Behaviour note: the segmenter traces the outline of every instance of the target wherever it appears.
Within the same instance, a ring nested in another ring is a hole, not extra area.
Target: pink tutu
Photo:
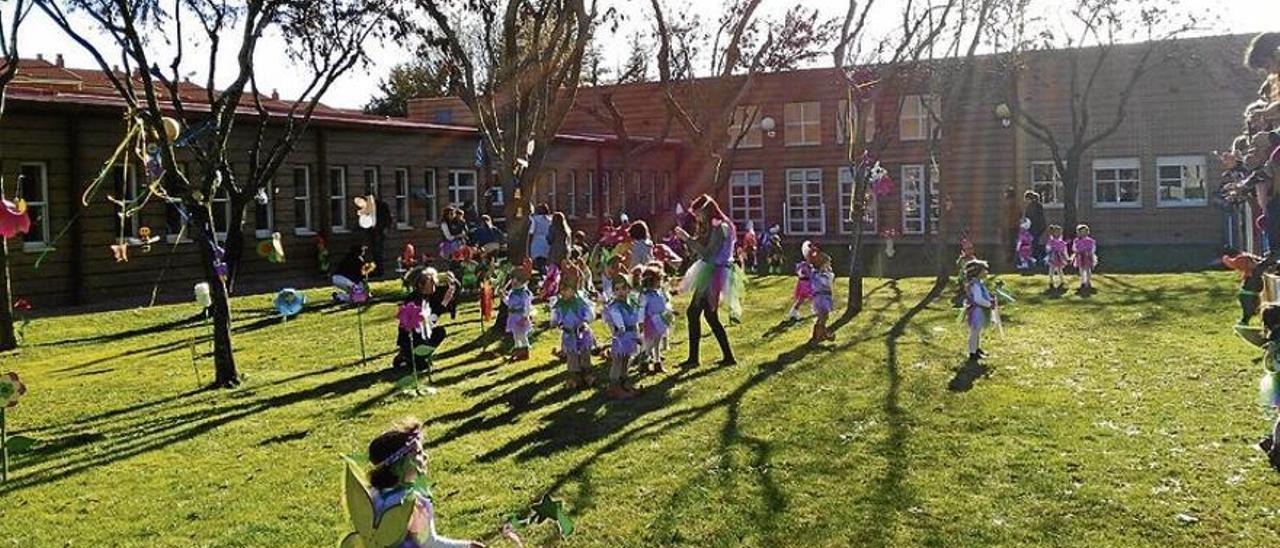
[[[811,280],[807,279],[799,279],[796,284],[793,297],[797,301],[802,301],[810,299],[813,297],[814,293]]]

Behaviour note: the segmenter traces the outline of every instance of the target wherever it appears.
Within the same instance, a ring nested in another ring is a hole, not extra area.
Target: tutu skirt
[[[990,324],[991,320],[991,314],[990,310],[979,306],[969,306],[964,311],[966,323],[970,328],[983,328]]]
[[[646,317],[643,323],[643,337],[645,341],[653,342],[661,339],[666,336],[669,326],[665,319],[659,316],[655,317]]]
[[[560,269],[558,265],[553,263],[548,266],[546,275],[542,283],[540,296],[544,300],[548,300],[559,294]]]
[[[814,293],[811,280],[807,279],[798,279],[793,294],[794,300],[801,301],[813,298]]]
[[[812,298],[812,308],[815,314],[829,314],[833,309],[833,296],[829,293],[823,293],[821,294],[815,294]]]
[[[589,327],[584,326],[578,329],[562,329],[562,351],[568,354],[572,354],[589,353],[595,347],[595,341],[593,333]]]
[[[639,335],[634,331],[629,331],[613,337],[610,347],[610,354],[614,357],[628,357],[637,353],[639,346]]]
[[[741,318],[741,297],[745,290],[745,275],[740,266],[716,265],[699,260],[690,266],[679,286],[681,292],[691,293],[695,299],[700,298],[706,299],[709,307],[717,308],[723,303],[727,303],[731,318]]]
[[[1050,267],[1061,269],[1065,268],[1069,263],[1068,258],[1065,251],[1054,251],[1047,257],[1047,261]]]
[[[1074,266],[1079,269],[1086,269],[1091,270],[1095,268],[1097,264],[1097,259],[1096,254],[1088,253],[1090,254],[1078,253],[1075,258],[1075,262]]]
[[[507,318],[506,327],[506,331],[511,334],[522,335],[529,334],[532,330],[532,322],[530,318],[527,314],[523,314],[509,313]]]
[[[439,256],[443,259],[448,260],[452,260],[454,253],[461,249],[463,244],[461,240],[444,240],[439,245]]]

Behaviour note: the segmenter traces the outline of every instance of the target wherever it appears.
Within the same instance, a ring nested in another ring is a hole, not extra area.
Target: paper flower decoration
[[[10,372],[0,377],[0,407],[11,408],[17,405],[20,397],[26,393],[26,388],[15,372]]]
[[[0,237],[6,238],[11,238],[20,233],[26,234],[30,228],[30,218],[27,213],[26,201],[20,199],[15,202],[0,199]]]
[[[886,173],[881,177],[874,179],[872,183],[872,191],[877,197],[882,198],[892,195],[895,192],[893,179]]]
[[[207,282],[202,282],[194,285],[195,302],[204,308],[208,308],[212,303],[211,288]]]
[[[400,306],[397,315],[400,328],[405,331],[416,331],[421,328],[425,321],[424,309],[416,303],[412,302],[408,302]]]
[[[116,262],[129,262],[128,253],[128,243],[119,243],[110,246],[110,249]]]
[[[286,288],[279,291],[272,302],[275,309],[282,317],[287,318],[297,315],[302,311],[306,301],[306,294],[293,288]]]
[[[330,266],[329,255],[330,255],[323,238],[316,238],[317,261],[318,269],[323,273],[328,273]]]
[[[356,283],[349,290],[349,298],[351,303],[358,304],[363,304],[369,300],[369,294],[368,289],[363,283]]]
[[[15,300],[12,307],[16,310],[26,312],[32,310],[32,306],[29,301],[23,298],[18,298],[20,299]]]

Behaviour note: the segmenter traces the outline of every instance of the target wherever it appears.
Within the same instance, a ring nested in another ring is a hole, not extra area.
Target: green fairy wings
[[[348,457],[344,457],[345,467],[343,490],[344,506],[355,531],[348,534],[340,541],[339,548],[388,548],[400,544],[409,533],[409,523],[415,509],[416,497],[412,492],[407,494],[398,505],[387,509],[381,516],[377,515],[370,489],[361,477],[360,467]]]

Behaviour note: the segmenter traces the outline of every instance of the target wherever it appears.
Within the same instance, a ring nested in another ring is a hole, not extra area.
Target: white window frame
[[[577,183],[578,181],[576,169],[567,170],[568,176],[568,182],[566,196],[567,211],[565,211],[566,215],[570,218],[576,219],[578,217],[577,210]]]
[[[329,201],[328,205],[330,213],[330,230],[335,233],[346,233],[350,231],[348,227],[347,202],[347,170],[345,166],[329,166],[327,170],[326,182],[329,192]],[[340,219],[332,218],[336,201],[339,206],[336,210],[340,215]],[[335,173],[338,175],[338,193],[335,193],[334,180]]]
[[[217,228],[216,217],[214,221],[215,236],[220,239],[225,239],[228,233],[231,222],[231,210],[232,206],[228,187],[224,186],[217,190],[211,200],[211,215],[221,215],[224,222],[224,229],[220,231]],[[221,202],[221,207],[218,206]]]
[[[363,170],[364,183],[365,187],[365,194],[371,194],[377,197],[381,198],[381,170],[379,166],[365,166]],[[369,176],[372,172],[372,177]]]
[[[586,172],[586,187],[583,193],[585,197],[586,212],[585,216],[588,218],[595,218],[594,203],[595,173],[595,169],[588,169]]]
[[[411,220],[411,188],[410,169],[406,167],[394,168],[393,174],[395,187],[394,202],[396,206],[396,225],[399,230],[410,230],[413,228]]]
[[[604,217],[610,217],[613,215],[612,206],[612,201],[613,193],[611,188],[612,180],[612,170],[603,170],[601,183],[602,191],[602,209]]]
[[[50,244],[50,203],[48,179],[48,162],[36,161],[28,161],[19,163],[19,175],[25,168],[34,167],[39,168],[39,178],[37,183],[43,199],[39,201],[32,200],[26,195],[20,197],[26,201],[29,216],[32,208],[41,208],[40,226],[34,228],[28,234],[24,234],[22,246],[24,252],[41,251],[47,248]],[[25,239],[33,233],[38,233],[40,241],[29,241]]]
[[[554,213],[561,210],[557,202],[558,196],[558,179],[556,170],[549,170],[544,174],[543,187],[543,195],[545,203],[549,206],[551,212]]]
[[[848,108],[848,100],[842,100],[838,103],[836,115],[837,144],[846,144],[847,130],[846,124],[849,119],[846,119],[846,112]],[[871,142],[874,138],[876,130],[876,111],[874,102],[867,102],[864,104],[868,107],[867,116],[863,128],[863,138],[864,142]],[[856,124],[860,109],[855,103],[852,113],[852,123]]]
[[[787,147],[800,146],[813,146],[821,144],[821,103],[816,101],[802,102],[787,103],[784,108],[785,128],[784,142]]]
[[[1166,208],[1195,207],[1203,207],[1208,205],[1208,190],[1206,176],[1205,156],[1197,155],[1182,155],[1178,156],[1157,156],[1156,170],[1157,207]],[[1179,167],[1181,172],[1178,188],[1185,194],[1189,178],[1199,177],[1200,188],[1204,197],[1197,199],[1173,199],[1164,197],[1165,182],[1174,180],[1164,178],[1160,170],[1165,167]]]
[[[740,105],[734,111],[732,120],[728,130],[731,145],[741,134],[742,138],[737,144],[737,149],[754,149],[763,147],[763,131],[759,124],[761,109],[759,105]],[[744,133],[743,123],[750,124],[750,127],[746,128]]]
[[[1037,192],[1041,197],[1041,203],[1045,208],[1056,209],[1064,207],[1063,198],[1064,189],[1062,179],[1055,162],[1051,161],[1031,161],[1029,168],[1029,173],[1030,189]],[[1046,166],[1052,169],[1053,177],[1051,180],[1044,180],[1037,178],[1037,168]],[[1039,189],[1044,186],[1050,186],[1053,190],[1053,200],[1045,200],[1045,193]]]
[[[478,175],[475,169],[453,169],[449,171],[449,180],[447,184],[447,198],[451,207],[460,207],[469,200],[462,199],[465,192],[469,191],[471,195],[471,203],[476,204],[478,197]],[[470,185],[464,185],[460,184],[459,178],[464,175],[469,175],[471,179]]]
[[[276,186],[275,181],[268,181],[265,190],[268,199],[267,204],[261,204],[255,199],[253,202],[255,208],[254,213],[255,219],[255,238],[260,239],[269,238],[274,231],[275,224],[274,213]],[[258,225],[258,211],[266,211],[266,226],[264,227]]]
[[[657,206],[658,196],[659,174],[656,170],[649,173],[648,198],[647,200],[649,208],[648,213],[650,217],[656,215],[658,209]]]
[[[826,212],[824,183],[823,179],[824,175],[822,168],[793,168],[785,170],[786,192],[786,200],[784,208],[784,232],[789,235],[796,235],[817,236],[826,234]],[[798,230],[792,224],[798,221],[792,216],[793,202],[798,197],[803,203],[795,207],[804,212],[804,218],[799,220],[805,228]],[[816,196],[818,201],[816,205],[808,203],[808,199],[814,197],[810,192],[809,185],[817,184],[818,189]],[[808,224],[816,219],[812,216],[816,210],[817,230],[807,228]],[[794,175],[799,175],[802,179],[798,182],[792,180]],[[797,184],[801,185],[800,192],[795,192]],[[816,181],[811,178],[815,173],[817,177]]]
[[[1112,159],[1098,159],[1093,161],[1093,204],[1095,208],[1106,209],[1142,209],[1142,181],[1141,164],[1138,158],[1114,158]],[[1135,174],[1135,179],[1116,179],[1106,184],[1115,184],[1117,199],[1120,195],[1119,190],[1123,182],[1132,181],[1137,185],[1135,201],[1125,201],[1103,202],[1099,201],[1099,181],[1098,176],[1100,172],[1111,171],[1119,172],[1121,170],[1133,170]]]
[[[841,167],[838,171],[838,177],[840,208],[840,216],[839,229],[841,234],[851,234],[850,225],[854,223],[850,218],[851,214],[851,198],[856,187],[856,182],[853,177],[852,169],[848,167]],[[878,199],[868,184],[866,192],[869,199],[861,225],[863,234],[877,234],[879,228]]]
[[[435,168],[425,168],[423,172],[424,200],[426,206],[425,227],[433,227],[438,226],[439,219],[438,182],[437,172]]]
[[[657,197],[655,199],[661,199],[661,208],[657,208],[659,212],[670,206],[673,200],[671,193],[672,184],[671,186],[672,176],[670,171],[663,171],[661,174],[661,180]]]
[[[308,165],[294,165],[290,171],[294,194],[293,198],[294,212],[294,235],[299,236],[311,236],[316,234],[314,227],[314,217],[312,192],[311,169]],[[303,195],[298,194],[298,173],[303,175],[303,189],[307,192]],[[297,216],[299,201],[303,205],[304,216],[301,220]]]
[[[939,97],[935,95],[908,95],[903,97],[901,109],[899,116],[899,141],[919,141],[928,139],[933,124],[929,109],[924,106],[926,102],[930,103],[936,111],[940,112],[941,106]],[[912,126],[917,130],[913,133],[908,133],[908,121],[913,122]]]
[[[765,227],[765,213],[766,207],[764,195],[764,177],[763,170],[738,170],[731,172],[729,180],[729,216],[741,230],[745,230],[746,221],[750,220],[755,223],[757,231],[763,231]],[[758,205],[752,205],[754,201],[758,201]]]
[[[902,166],[900,182],[902,203],[902,234],[924,235],[925,211],[929,216],[930,234],[937,234],[939,219],[939,174],[936,167],[932,169],[929,201],[926,202],[923,191],[925,168],[924,164],[908,164]],[[916,214],[911,215],[910,210],[906,207],[909,202],[914,202]],[[918,228],[910,228],[913,222],[919,224]]]
[[[183,233],[183,225],[180,224],[178,231],[173,231],[169,224],[171,211],[176,216],[179,223],[183,223],[182,215],[170,204],[164,204],[166,234],[164,238],[167,244],[183,244],[192,242],[190,229],[186,230],[181,242],[178,237]],[[192,173],[188,162],[176,162],[180,172],[191,178]]]

